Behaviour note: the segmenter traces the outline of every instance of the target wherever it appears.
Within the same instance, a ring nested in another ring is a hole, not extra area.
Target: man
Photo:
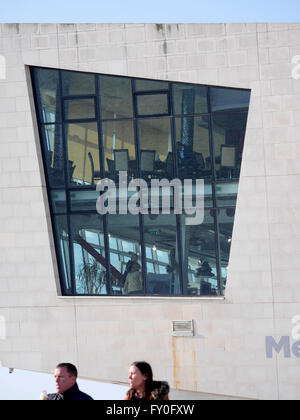
[[[89,400],[94,400],[90,396],[80,391],[77,384],[77,377],[78,375],[77,368],[73,365],[69,363],[62,363],[56,366],[54,376],[57,393],[48,395],[48,400],[62,400],[71,401],[82,400],[80,401]]]

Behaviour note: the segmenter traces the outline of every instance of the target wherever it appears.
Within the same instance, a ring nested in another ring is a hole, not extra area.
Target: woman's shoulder
[[[169,398],[169,394],[170,388],[168,383],[164,381],[153,381],[151,388],[151,392],[149,397],[147,399],[147,397],[144,399],[153,400],[168,400]],[[126,400],[138,399],[137,397],[134,389],[129,389],[127,392],[125,399]]]

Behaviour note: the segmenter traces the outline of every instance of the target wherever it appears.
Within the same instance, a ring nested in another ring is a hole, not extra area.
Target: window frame
[[[86,190],[94,190],[94,186],[84,185],[76,188],[66,182],[68,178],[67,159],[67,142],[65,130],[65,125],[69,124],[89,122],[96,122],[98,130],[100,171],[102,178],[105,174],[102,121],[112,121],[112,119],[102,119],[100,87],[100,76],[123,77],[131,80],[132,92],[133,116],[126,118],[118,118],[113,121],[132,120],[133,124],[136,158],[138,171],[137,175],[140,176],[140,145],[138,141],[138,133],[137,122],[145,118],[158,118],[169,117],[171,121],[171,131],[174,177],[178,176],[178,167],[176,153],[176,144],[174,124],[176,118],[197,117],[204,115],[208,117],[209,140],[212,176],[210,181],[212,193],[212,206],[207,208],[215,212],[215,226],[218,285],[218,297],[223,296],[221,272],[222,268],[220,260],[221,256],[219,238],[219,224],[217,214],[220,209],[235,209],[237,206],[229,206],[221,207],[217,202],[216,188],[217,184],[239,182],[239,178],[234,180],[221,180],[216,177],[215,164],[215,156],[213,134],[213,114],[227,112],[229,111],[212,111],[210,101],[211,97],[210,88],[220,87],[189,83],[174,82],[168,81],[168,90],[159,90],[135,91],[135,80],[161,81],[156,80],[114,75],[87,73],[95,75],[95,94],[81,95],[62,95],[63,90],[62,83],[62,72],[70,70],[48,68],[59,73],[59,103],[62,121],[46,122],[42,119],[35,73],[39,69],[48,69],[44,67],[30,66],[31,77],[42,152],[42,158],[45,176],[52,226],[55,226],[55,217],[64,215],[67,219],[69,238],[71,285],[71,296],[92,296],[94,295],[75,295],[74,260],[74,254],[73,249],[74,241],[70,219],[72,215],[81,214],[97,213],[91,210],[81,211],[71,210],[71,191]],[[63,156],[65,163],[65,185],[59,186],[54,186],[49,183],[49,176],[45,157],[46,151],[43,140],[42,131],[47,125],[60,125],[62,130]],[[206,87],[207,103],[207,113],[181,114],[174,114],[173,89],[174,84],[183,84],[191,86],[202,86]],[[64,100],[89,99],[94,99],[95,118],[65,120]],[[168,113],[164,114],[152,114],[142,115],[138,114],[137,99],[144,95],[158,95],[160,94],[167,95]],[[159,265],[164,266],[164,263],[147,257],[146,246],[144,238],[144,223],[143,216],[139,214],[142,268],[144,287],[144,297],[151,297],[146,291],[146,265],[150,263],[159,271]],[[183,284],[182,237],[180,216],[176,214],[177,241],[179,265],[180,289],[180,295],[158,295],[162,297],[187,297],[182,292]],[[107,276],[111,280],[110,263],[110,253],[107,216],[103,216],[103,223],[104,245],[107,264]],[[59,212],[55,211],[51,193],[55,191],[63,190],[66,194],[66,212]],[[62,266],[59,247],[54,229],[53,229],[56,254],[58,263],[62,296],[70,296],[64,289],[63,272],[67,269]],[[251,98],[251,90],[226,87],[220,88],[241,91],[248,91]],[[246,134],[247,121],[250,103],[241,113],[247,113],[245,129]],[[95,296],[113,297],[113,294]],[[128,297],[126,294],[121,297]],[[240,112],[235,110],[234,113]]]

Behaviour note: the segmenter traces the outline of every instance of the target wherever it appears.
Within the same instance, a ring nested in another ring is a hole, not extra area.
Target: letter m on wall
[[[283,349],[285,358],[290,358],[291,356],[290,343],[290,338],[287,336],[283,336],[277,344],[273,336],[267,336],[266,339],[266,354],[267,358],[273,358],[273,349],[279,354],[283,347]]]

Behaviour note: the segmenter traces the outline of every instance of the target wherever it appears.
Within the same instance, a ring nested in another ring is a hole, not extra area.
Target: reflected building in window
[[[63,295],[110,295],[212,296],[223,295],[226,285],[239,179],[240,175],[250,96],[250,90],[235,89],[87,73],[32,67],[31,70],[51,215]],[[97,183],[106,178],[111,180],[118,186],[120,172],[126,172],[130,181],[141,179],[150,187],[152,180],[204,180],[205,208],[203,224],[194,226],[187,225],[184,214],[177,214],[171,206],[171,213],[146,214],[108,214],[101,216],[96,212],[96,204],[99,194],[96,189]]]

